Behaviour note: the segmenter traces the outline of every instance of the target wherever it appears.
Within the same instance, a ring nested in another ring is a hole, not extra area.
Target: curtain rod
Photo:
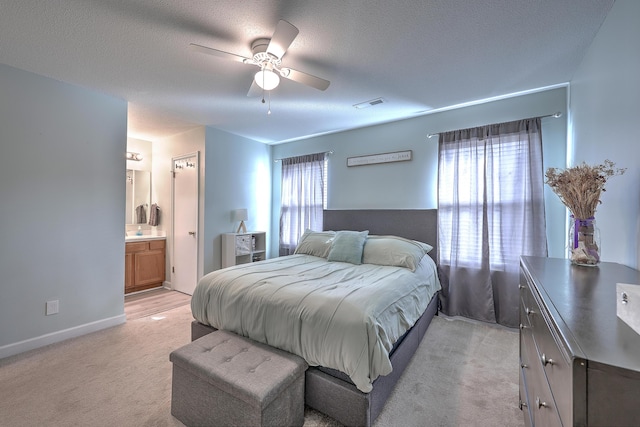
[[[555,113],[542,116],[539,117],[540,119],[549,117],[558,118],[562,117],[562,112],[555,112]],[[437,136],[440,134],[438,133],[429,133],[431,134],[427,134],[427,138],[431,139],[432,137]]]
[[[322,154],[329,155],[330,155],[334,153],[334,151],[332,150],[328,151],[326,151]],[[284,159],[285,158],[278,158],[273,160],[275,161],[273,162],[278,162]],[[302,154],[300,155],[304,155],[306,154]],[[316,153],[311,153],[314,154]]]

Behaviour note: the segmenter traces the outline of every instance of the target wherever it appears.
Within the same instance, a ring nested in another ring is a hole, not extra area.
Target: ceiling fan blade
[[[229,59],[235,61],[243,63],[253,64],[253,60],[250,58],[246,58],[238,55],[223,51],[207,47],[193,43],[188,46],[191,50],[225,59]]]
[[[262,88],[261,88],[256,84],[255,80],[252,80],[252,84],[247,94],[247,97],[257,97],[261,95],[262,93]]]
[[[266,52],[275,56],[280,60],[299,32],[297,28],[288,22],[283,20],[280,20],[277,25]]]
[[[280,74],[285,78],[307,85],[322,91],[326,90],[329,87],[330,83],[329,81],[306,73],[292,69],[288,68],[284,68],[281,70],[285,73]]]

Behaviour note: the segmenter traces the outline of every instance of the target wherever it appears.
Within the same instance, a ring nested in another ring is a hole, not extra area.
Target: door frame
[[[195,217],[196,229],[196,278],[199,280],[201,268],[200,250],[201,246],[200,219],[200,191],[201,187],[200,166],[200,152],[197,151],[173,157],[171,159],[171,212],[171,263],[170,270],[172,283],[171,288],[175,290],[175,269],[174,271],[176,257],[175,256],[176,247],[175,230],[175,165],[176,161],[184,160],[195,157],[195,165],[197,180],[196,186],[197,198]]]

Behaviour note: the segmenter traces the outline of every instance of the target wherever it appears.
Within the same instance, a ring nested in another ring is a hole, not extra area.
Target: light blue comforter
[[[240,265],[212,272],[202,278],[194,291],[191,306],[194,318],[201,323],[232,332],[301,356],[312,366],[319,365],[339,370],[347,374],[359,390],[371,392],[373,380],[392,371],[388,353],[394,342],[410,328],[425,310],[432,297],[440,288],[435,265],[429,256],[425,256],[415,273],[405,268],[366,264],[360,265],[338,262],[329,262],[325,259],[308,255],[292,255],[249,264]]]

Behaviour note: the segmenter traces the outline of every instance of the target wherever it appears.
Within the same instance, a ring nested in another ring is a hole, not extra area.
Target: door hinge
[[[175,178],[176,176],[176,172],[174,171],[170,171],[171,175],[172,173],[172,178]]]

